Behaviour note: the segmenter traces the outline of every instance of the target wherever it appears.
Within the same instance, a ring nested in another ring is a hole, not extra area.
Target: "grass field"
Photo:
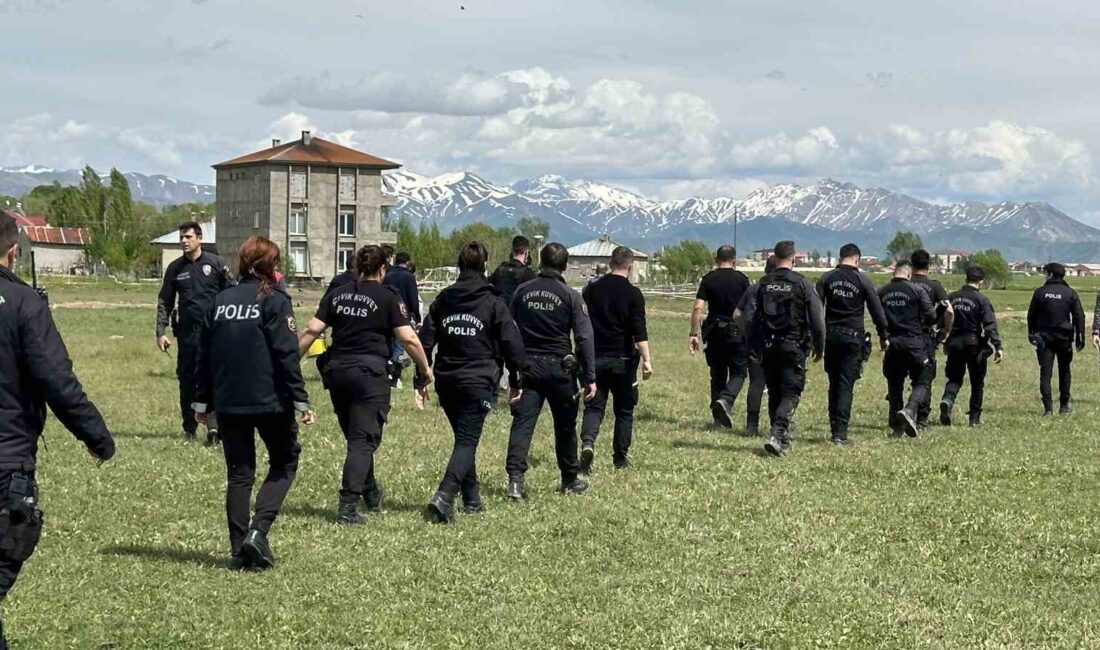
[[[359,528],[342,529],[333,520],[344,443],[311,361],[305,364],[320,423],[303,431],[301,472],[270,538],[280,565],[273,572],[238,574],[225,569],[224,465],[219,451],[183,442],[178,432],[174,361],[153,349],[154,286],[51,283],[54,313],[88,391],[103,412],[120,445],[116,460],[98,470],[79,444],[51,418],[38,470],[47,525],[43,541],[4,607],[5,628],[14,648],[803,648],[807,647],[998,648],[1100,647],[1100,571],[1097,358],[1091,350],[1075,360],[1075,415],[1041,419],[1035,362],[1021,318],[1030,296],[1026,282],[991,297],[1003,314],[1007,359],[990,371],[983,428],[934,428],[918,439],[888,439],[880,354],[876,351],[857,389],[850,450],[827,445],[826,387],[820,365],[811,369],[793,454],[782,460],[764,456],[761,441],[709,429],[706,365],[686,353],[687,300],[651,300],[651,334],[657,375],[642,388],[631,471],[611,472],[608,425],[601,439],[591,493],[578,497],[559,496],[547,413],[537,431],[527,504],[505,502],[503,466],[509,417],[497,414],[489,419],[478,462],[487,500],[487,514],[444,527],[425,524],[420,511],[440,479],[452,438],[440,411],[414,412],[408,388],[401,391],[376,462],[389,491],[387,511]],[[300,316],[309,314],[317,296],[301,294]],[[1089,312],[1095,284],[1080,286]]]

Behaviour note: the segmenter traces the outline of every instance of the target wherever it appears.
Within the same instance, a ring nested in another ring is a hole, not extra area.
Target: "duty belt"
[[[828,333],[839,333],[861,338],[865,335],[865,330],[859,329],[860,330],[841,326],[828,326]]]

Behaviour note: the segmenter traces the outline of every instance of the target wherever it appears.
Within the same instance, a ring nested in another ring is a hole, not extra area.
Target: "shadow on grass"
[[[112,431],[112,435],[116,438],[122,439],[149,440],[164,440],[177,439],[182,444],[186,443],[182,431],[176,432],[153,431],[151,430],[145,431],[127,430],[116,430]]]
[[[140,559],[181,564],[195,564],[209,568],[228,568],[228,557],[222,557],[203,551],[166,547],[131,545],[117,545],[104,548],[100,552],[101,554],[122,557],[134,557]]]
[[[335,504],[331,507],[323,507],[306,504],[289,504],[282,507],[281,514],[287,516],[319,519],[329,523],[336,523],[336,511]],[[422,512],[426,506],[427,500],[422,504],[412,504],[385,500],[382,513],[365,513],[369,518],[376,517],[380,515],[384,516],[387,512]]]

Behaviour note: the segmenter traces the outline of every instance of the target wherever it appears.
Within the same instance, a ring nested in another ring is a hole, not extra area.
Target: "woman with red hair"
[[[194,408],[200,423],[208,418],[207,406],[216,400],[227,470],[226,509],[231,549],[230,567],[265,569],[275,566],[267,536],[295,477],[300,450],[295,412],[301,413],[301,423],[311,425],[314,420],[299,363],[296,328],[290,297],[277,287],[278,246],[266,237],[252,236],[240,248],[239,284],[218,293],[204,325]],[[256,461],[254,431],[258,433],[269,454],[269,470],[256,497],[254,514],[249,518],[249,506],[255,478]]]

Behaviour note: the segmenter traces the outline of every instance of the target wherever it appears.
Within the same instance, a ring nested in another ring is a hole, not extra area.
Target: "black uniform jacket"
[[[455,283],[441,292],[429,307],[429,313],[419,335],[430,362],[434,359],[433,371],[438,384],[453,387],[480,382],[491,388],[496,379],[499,359],[503,359],[508,369],[510,385],[514,388],[520,388],[525,355],[523,342],[518,329],[503,301],[480,273],[468,272],[460,275]]]
[[[0,469],[34,470],[38,438],[44,430],[47,404],[63,425],[97,457],[106,459],[114,455],[115,444],[100,413],[87,397],[73,370],[67,350],[53,321],[47,302],[6,268],[0,266]]]
[[[582,296],[588,308],[594,332],[595,350],[597,357],[612,358],[633,358],[636,354],[635,344],[648,341],[645,302],[642,292],[626,278],[611,272],[593,281],[584,288]]]
[[[164,335],[171,320],[172,313],[177,309],[176,303],[178,297],[178,322],[180,327],[192,328],[201,326],[216,294],[223,289],[233,284],[228,268],[217,255],[205,251],[193,262],[185,255],[170,263],[165,272],[163,283],[158,296],[156,323],[156,336]]]
[[[814,350],[823,351],[826,331],[822,303],[813,286],[805,277],[789,268],[780,268],[772,273],[762,277],[752,292],[752,306],[742,312],[745,333],[752,347],[758,348],[768,336],[779,337],[802,345],[808,341]],[[769,316],[767,305],[772,303],[783,307],[783,314]],[[774,330],[775,324],[768,321],[773,318],[777,321],[786,321],[780,330]]]
[[[880,339],[885,337],[886,323],[885,315],[876,289],[868,277],[853,266],[842,264],[827,272],[819,280],[816,289],[824,304],[827,328],[844,328],[855,331],[863,331],[865,316],[865,304]]]
[[[490,276],[489,283],[497,294],[503,299],[506,305],[510,305],[516,290],[519,286],[536,278],[536,273],[526,265],[513,258],[507,262],[503,262]]]
[[[309,410],[309,401],[299,363],[297,330],[290,298],[278,288],[266,296],[257,297],[258,282],[247,276],[240,284],[218,293],[203,325],[202,341],[196,373],[195,412],[204,413],[211,401],[216,401],[218,413],[228,415],[258,415],[284,413],[292,408],[298,411]]]
[[[1084,345],[1084,331],[1085,327],[1083,307],[1077,293],[1062,279],[1052,278],[1034,291],[1027,315],[1029,337],[1039,333],[1056,335],[1067,340],[1072,338],[1079,347]]]
[[[890,338],[923,340],[927,328],[936,322],[936,310],[928,291],[905,278],[896,277],[879,289],[879,296],[887,319],[887,333]]]
[[[417,323],[421,321],[419,294],[415,275],[404,267],[395,266],[387,269],[382,284],[393,289],[404,303],[413,321]]]
[[[976,288],[968,284],[949,296],[955,316],[950,337],[962,336],[987,337],[997,351],[1003,347],[998,332],[994,309],[989,299]]]
[[[564,357],[574,353],[574,346],[570,339],[571,331],[576,345],[576,355],[580,364],[582,381],[586,384],[595,383],[595,360],[593,330],[586,306],[579,293],[569,287],[560,273],[544,269],[536,279],[522,285],[517,289],[511,305],[511,311],[522,335],[526,351],[529,356],[551,356]]]

